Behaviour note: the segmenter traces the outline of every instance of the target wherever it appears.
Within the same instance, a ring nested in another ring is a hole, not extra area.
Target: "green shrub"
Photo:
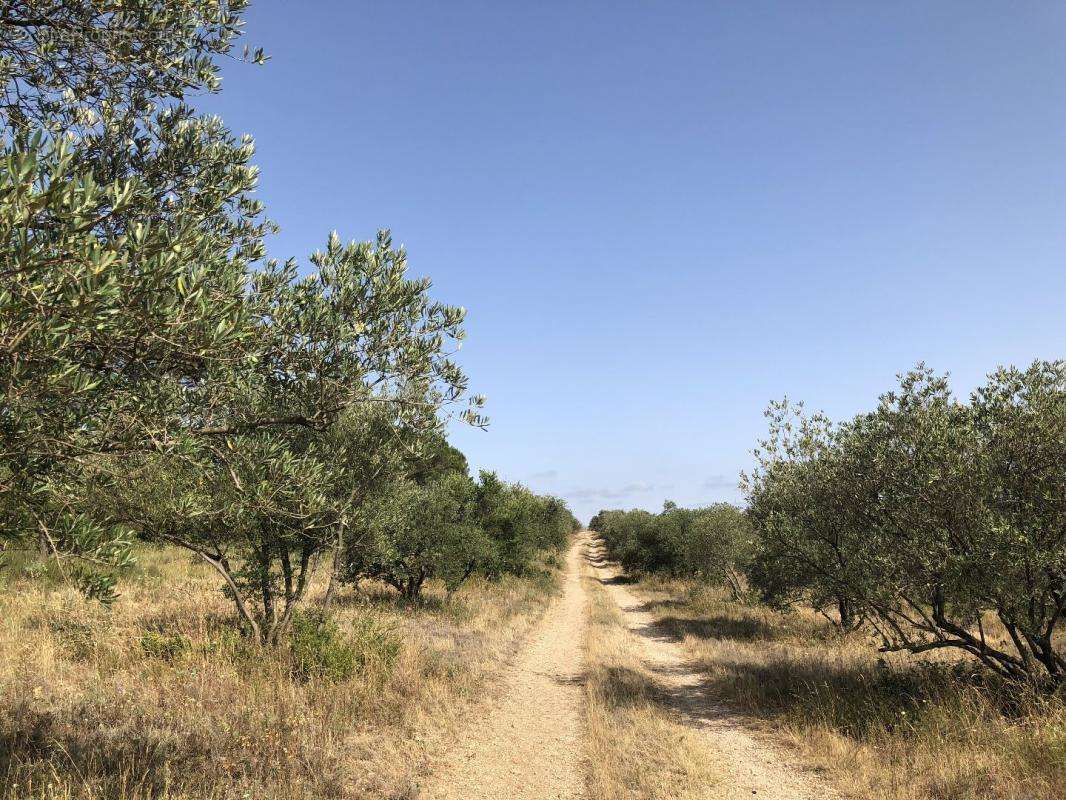
[[[256,649],[256,645],[247,637],[241,635],[238,630],[228,627],[220,627],[211,632],[203,641],[201,647],[204,655],[219,654],[232,660],[241,658]]]
[[[601,510],[590,523],[590,528],[600,535],[611,558],[618,560],[627,572],[646,574],[660,573],[677,576],[698,576],[713,584],[727,586],[734,599],[740,600],[744,593],[743,571],[750,557],[752,535],[749,523],[742,509],[727,503],[716,503],[703,508],[687,509],[668,501],[659,515],[642,510]]]
[[[155,658],[168,662],[175,661],[191,649],[191,642],[183,635],[154,630],[147,630],[142,635],[140,641],[141,648],[148,657]]]
[[[294,617],[289,639],[292,674],[299,681],[321,680],[328,682],[339,682],[347,680],[358,674],[388,674],[399,655],[401,642],[391,626],[372,616],[356,618],[350,635],[346,635],[335,622],[320,611],[307,611]]]
[[[434,578],[442,580],[451,592],[480,568],[493,560],[495,551],[491,538],[475,522],[472,506],[476,487],[467,475],[451,473],[422,486],[410,481],[400,482],[389,492],[367,504],[362,513],[363,535],[352,540],[346,555],[346,578],[353,583],[363,578],[379,579],[392,586],[408,600],[418,600],[427,581]]]
[[[486,565],[486,574],[495,575],[507,573],[522,575],[533,566],[539,552],[560,550],[566,547],[570,534],[581,526],[561,499],[547,495],[537,495],[522,485],[503,482],[494,472],[482,471],[476,486],[474,508],[478,526],[483,529],[492,541],[495,553],[492,563]]]
[[[335,622],[320,611],[297,612],[292,621],[289,641],[292,675],[298,680],[305,682],[315,679],[331,682],[339,682],[349,679],[356,671],[359,659],[357,650],[344,636]]]

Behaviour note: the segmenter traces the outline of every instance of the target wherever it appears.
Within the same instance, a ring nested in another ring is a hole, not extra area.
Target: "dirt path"
[[[580,580],[586,536],[582,535],[569,553],[562,597],[550,608],[530,643],[501,688],[485,719],[468,726],[467,733],[418,796],[420,800],[567,800],[584,796],[584,770],[582,764],[584,703],[581,682],[583,641],[585,630],[585,594]]]
[[[686,661],[680,643],[663,633],[641,600],[619,583],[616,569],[604,561],[600,544],[584,532],[569,552],[562,597],[550,608],[513,669],[498,689],[483,718],[468,724],[462,737],[417,796],[420,800],[575,800],[586,796],[583,748],[585,703],[581,684],[587,608],[582,574],[599,578],[622,614],[649,670],[657,676],[683,722],[706,736],[709,758],[715,758],[723,778],[714,788],[716,800],[751,800],[831,800],[837,796],[816,776],[800,768],[781,751],[749,732],[742,720],[705,693],[700,676]]]
[[[592,573],[599,578],[621,611],[627,627],[641,645],[646,666],[657,676],[685,723],[701,730],[707,738],[709,749],[718,759],[723,778],[716,788],[716,799],[731,800],[756,797],[762,800],[829,800],[837,795],[817,776],[802,769],[779,749],[752,735],[739,717],[723,704],[706,695],[700,675],[689,665],[680,643],[663,632],[642,601],[618,581],[618,570],[604,561],[601,544],[590,542],[588,560]]]

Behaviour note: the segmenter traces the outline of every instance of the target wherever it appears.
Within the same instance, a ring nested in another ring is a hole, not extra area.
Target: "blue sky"
[[[474,389],[489,396],[490,431],[457,430],[452,438],[474,465],[565,497],[584,520],[601,507],[660,507],[664,498],[687,504],[740,499],[734,485],[764,427],[763,408],[784,394],[839,417],[869,408],[900,372],[922,360],[952,375],[957,390],[966,394],[994,365],[1066,356],[1066,5],[1060,3],[832,2],[315,2],[257,1],[247,17],[247,39],[273,56],[265,68],[227,61],[222,94],[199,102],[257,140],[262,197],[283,231],[269,243],[272,255],[306,257],[335,228],[343,238],[367,239],[383,226],[408,248],[411,269],[434,278],[434,296],[469,308],[468,340],[460,354]]]

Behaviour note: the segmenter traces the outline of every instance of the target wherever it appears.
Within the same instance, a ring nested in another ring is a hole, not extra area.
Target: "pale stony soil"
[[[783,751],[762,737],[755,736],[740,716],[723,704],[709,697],[703,687],[703,679],[686,657],[679,642],[668,635],[657,625],[654,616],[646,610],[648,604],[629,591],[619,580],[619,571],[604,561],[598,542],[589,545],[589,566],[620,609],[624,622],[640,646],[645,666],[657,679],[665,691],[665,696],[687,726],[699,730],[708,749],[708,757],[715,759],[719,778],[710,796],[720,800],[735,800],[755,797],[772,800],[829,800],[837,796],[819,776],[805,770]]]
[[[445,756],[417,797],[427,800],[472,800],[476,798],[518,800],[566,800],[583,796],[583,706],[581,646],[585,629],[585,600],[579,573],[584,543],[583,537],[570,549],[561,598],[549,609],[522,655],[497,690],[497,699],[489,704],[480,718],[469,722],[458,745]]]
[[[684,656],[680,643],[663,633],[642,601],[620,583],[616,569],[604,561],[599,545],[589,533],[581,534],[569,553],[563,595],[547,613],[528,645],[479,713],[467,723],[455,746],[443,755],[417,795],[420,800],[554,800],[586,797],[584,746],[583,644],[588,612],[582,574],[599,579],[617,605],[648,672],[656,678],[669,709],[684,726],[695,732],[720,778],[699,795],[722,800],[757,797],[772,800],[829,800],[836,796],[818,776],[804,769],[763,736],[756,736],[734,712],[705,694],[700,676]]]

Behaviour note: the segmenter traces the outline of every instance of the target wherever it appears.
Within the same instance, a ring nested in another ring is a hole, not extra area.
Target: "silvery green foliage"
[[[5,509],[3,536],[9,540],[30,532],[46,542],[53,553],[76,552],[88,563],[122,565],[128,561],[128,549],[105,546],[107,538],[74,503],[78,474],[87,459],[102,453],[143,446],[165,446],[172,437],[170,426],[184,381],[194,380],[218,353],[232,353],[242,340],[244,269],[200,231],[194,214],[164,221],[137,213],[149,201],[150,190],[136,177],[101,185],[89,174],[75,172],[71,145],[63,141],[51,147],[38,136],[0,156],[0,235],[4,243],[0,290],[0,383],[5,388],[0,416],[0,505]],[[99,597],[110,597],[110,582],[101,573],[87,583]],[[121,228],[110,222],[123,216]],[[113,541],[125,541],[117,530]]]
[[[1035,362],[1027,369],[999,368],[964,404],[952,396],[946,379],[921,366],[901,378],[899,389],[883,395],[877,409],[838,426],[817,417],[791,416],[786,405],[771,407],[771,436],[758,451],[759,467],[747,482],[750,510],[758,535],[758,553],[750,576],[769,599],[787,602],[805,599],[820,608],[834,602],[852,623],[864,619],[882,639],[884,649],[918,652],[947,648],[963,650],[1005,677],[1063,682],[1066,660],[1054,637],[1066,611],[1066,362]],[[993,617],[1005,634],[988,629]]]
[[[642,510],[625,511],[615,510],[601,510],[590,523],[590,528],[601,534],[610,555],[631,572],[662,572],[679,576],[695,576],[713,584],[726,585],[734,599],[741,600],[745,594],[744,571],[748,562],[752,545],[751,527],[743,511],[729,503],[717,503],[703,508],[687,509],[667,500],[662,511],[658,516]]]
[[[348,549],[346,563],[348,580],[364,578],[379,579],[392,586],[407,599],[418,598],[427,579],[438,578],[452,590],[492,557],[492,542],[477,522],[474,511],[475,485],[464,473],[453,472],[432,480],[423,486],[410,481],[399,482],[367,506],[361,518],[361,532]]]
[[[108,570],[129,563],[129,534],[180,542],[216,565],[237,601],[255,581],[279,586],[292,604],[302,596],[302,571],[342,528],[345,504],[366,480],[336,466],[339,458],[364,466],[331,432],[356,407],[384,409],[374,437],[355,436],[374,453],[384,453],[385,441],[417,449],[408,431],[438,430],[443,412],[465,398],[467,378],[449,356],[462,339],[463,309],[430,301],[428,279],[407,277],[405,254],[382,232],[376,241],[344,244],[335,233],[311,260],[316,272],[303,276],[294,263],[264,262],[263,236],[273,229],[252,194],[257,178],[250,138],[235,139],[218,117],[197,114],[184,103],[185,93],[218,90],[217,56],[229,53],[241,29],[241,1],[190,0],[105,4],[84,0],[0,4],[0,87],[7,99],[0,112],[5,128],[0,157],[0,233],[5,237],[0,288],[0,521],[3,546],[20,546],[30,536],[104,600],[114,595]],[[267,597],[241,614],[271,635],[291,616]],[[482,426],[479,396],[458,410],[464,420]]]
[[[478,524],[493,541],[493,556],[484,566],[484,571],[491,576],[503,574],[521,574],[529,568],[539,552],[562,549],[572,532],[580,527],[562,499],[547,495],[538,495],[521,485],[504,482],[494,472],[482,471],[476,484],[475,511]]]
[[[67,565],[97,597],[111,598],[113,579],[93,567],[120,567],[130,559],[125,532],[101,526],[81,503],[88,491],[81,468],[98,456],[136,448],[172,448],[186,384],[200,379],[211,361],[234,356],[245,332],[243,298],[249,265],[262,256],[262,236],[270,227],[250,193],[256,180],[250,140],[235,140],[218,118],[197,116],[181,102],[186,92],[219,88],[213,56],[228,52],[240,28],[241,2],[151,2],[122,4],[5,1],[0,8],[0,85],[4,131],[0,151],[0,232],[4,237],[0,307],[0,384],[5,388],[0,415],[0,502],[5,546],[32,534],[58,559],[73,553],[81,559]]]
[[[230,52],[243,27],[241,15],[248,5],[244,0],[183,0],[107,3],[94,0],[4,0],[0,5],[0,81],[4,82],[2,113],[10,127],[43,130],[56,134],[75,129],[79,134],[108,117],[144,117],[146,105],[168,99],[180,99],[190,90],[216,91],[221,87],[214,56]],[[250,61],[261,62],[266,59],[261,50],[244,53]]]
[[[474,573],[494,578],[504,574],[522,574],[530,570],[539,554],[561,549],[579,524],[559,498],[535,494],[521,485],[502,482],[494,473],[482,472],[475,483],[463,470],[449,470],[434,475],[423,484],[406,478],[391,485],[363,507],[344,553],[344,577],[351,583],[366,578],[384,581],[410,600],[418,597],[427,580],[438,579],[452,592]]]
[[[294,263],[272,264],[255,276],[245,300],[246,336],[228,358],[213,361],[197,380],[183,382],[178,447],[117,460],[115,473],[131,476],[112,482],[118,518],[130,520],[142,538],[175,544],[196,553],[220,573],[245,627],[266,644],[275,644],[288,628],[320,558],[328,551],[338,552],[354,518],[382,485],[402,478],[405,459],[418,452],[420,439],[439,434],[443,417],[465,394],[466,378],[447,355],[462,336],[463,310],[430,301],[428,280],[407,277],[405,256],[383,231],[375,242],[341,244],[336,234],[313,260],[318,271],[300,278]],[[459,410],[466,420],[481,425],[480,398],[472,398]],[[141,484],[132,479],[142,469],[149,475]],[[145,494],[143,483],[153,485],[157,493]]]

